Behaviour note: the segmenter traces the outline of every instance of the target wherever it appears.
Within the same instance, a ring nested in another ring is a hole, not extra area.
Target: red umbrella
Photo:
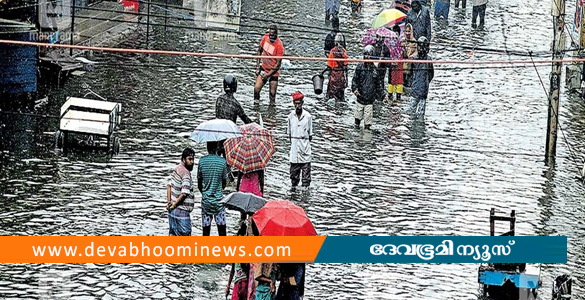
[[[275,152],[274,142],[271,132],[255,123],[249,124],[238,127],[244,136],[227,139],[224,144],[227,162],[231,166],[235,167],[244,173],[248,173],[254,171],[264,169],[271,157]]]
[[[316,231],[311,222],[308,218],[304,210],[300,207],[287,200],[275,200],[273,201],[269,201],[259,210],[252,216],[261,236],[315,236],[317,235]]]

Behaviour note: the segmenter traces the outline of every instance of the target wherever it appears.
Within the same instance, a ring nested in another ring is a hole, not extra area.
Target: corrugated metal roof
[[[30,23],[23,22],[12,20],[4,19],[0,18],[0,34],[26,32],[35,30],[35,25]]]

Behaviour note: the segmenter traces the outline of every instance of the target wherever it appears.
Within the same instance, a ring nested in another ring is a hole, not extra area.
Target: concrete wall
[[[194,10],[195,22],[195,26],[213,30],[214,29],[229,30],[235,32],[239,31],[240,18],[241,0],[185,0],[184,7]]]

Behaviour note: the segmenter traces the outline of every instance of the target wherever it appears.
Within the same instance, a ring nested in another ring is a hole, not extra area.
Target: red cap
[[[292,94],[293,100],[293,101],[298,100],[302,100],[304,99],[304,95],[299,91],[297,91]]]

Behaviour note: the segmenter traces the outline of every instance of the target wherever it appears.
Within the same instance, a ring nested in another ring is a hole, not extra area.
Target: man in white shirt
[[[292,94],[295,110],[288,115],[288,122],[287,131],[291,144],[290,154],[289,156],[291,165],[290,170],[290,176],[293,188],[297,186],[301,180],[301,170],[302,172],[302,187],[309,187],[311,180],[311,159],[312,159],[310,142],[312,139],[313,134],[312,117],[310,113],[303,109],[304,95],[298,91]]]

